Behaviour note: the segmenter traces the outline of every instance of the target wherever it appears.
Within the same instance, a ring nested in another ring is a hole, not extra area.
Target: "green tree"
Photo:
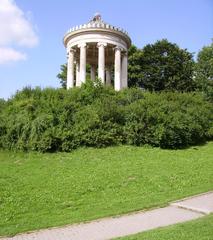
[[[62,87],[62,88],[66,89],[67,83],[67,64],[62,64],[60,68],[61,72],[57,75],[57,77],[60,81],[60,83]],[[89,80],[90,78],[90,68],[91,68],[89,64],[86,64],[86,79]],[[74,75],[75,73],[75,66],[74,68]]]
[[[193,68],[194,66],[193,55],[185,49],[180,49],[176,44],[168,42],[165,38],[153,44],[148,44],[142,49],[138,49],[134,46],[130,48],[129,57],[129,86],[137,86],[153,91],[169,90],[176,91],[191,91],[195,89],[195,82],[193,79]]]
[[[198,54],[196,66],[195,75],[196,82],[199,90],[200,90],[206,93],[207,97],[213,100],[213,40],[212,43],[208,46],[204,46]]]
[[[61,72],[57,75],[57,77],[60,81],[61,86],[64,88],[66,88],[67,82],[67,64],[62,64],[60,68]]]
[[[2,108],[3,110],[4,105],[5,107],[6,101],[2,98],[0,98],[0,112]]]
[[[143,53],[141,49],[139,49],[134,45],[133,45],[129,48],[128,53],[128,86],[131,87],[133,86],[142,87],[141,80],[143,77],[142,64],[143,60],[142,59]]]

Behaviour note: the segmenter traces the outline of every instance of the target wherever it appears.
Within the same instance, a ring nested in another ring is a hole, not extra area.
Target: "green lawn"
[[[116,239],[123,240],[213,240],[213,214],[199,219],[184,223],[171,226],[162,228],[159,228],[155,230],[149,231],[135,235],[127,237],[122,238],[118,238]]]
[[[43,154],[37,153],[16,153],[0,151],[0,235],[10,235],[25,231],[53,226],[56,226],[124,213],[141,209],[145,209],[164,205],[171,201],[213,189],[213,141],[205,145],[182,150],[163,150],[156,148],[147,148],[128,146],[113,147],[102,149],[80,149],[70,153]]]

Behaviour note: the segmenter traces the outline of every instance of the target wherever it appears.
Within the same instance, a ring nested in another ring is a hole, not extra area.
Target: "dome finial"
[[[94,14],[93,21],[101,21],[101,14],[98,12],[97,12]]]

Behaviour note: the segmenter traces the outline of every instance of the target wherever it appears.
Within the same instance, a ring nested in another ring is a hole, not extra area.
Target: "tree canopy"
[[[212,43],[208,46],[203,47],[199,53],[198,54],[196,66],[195,75],[197,85],[199,90],[200,90],[206,93],[209,98],[213,99],[213,40]]]
[[[134,46],[131,47],[129,51],[129,86],[138,86],[147,89],[151,91],[172,90],[179,91],[190,91],[195,89],[195,83],[193,79],[193,68],[194,66],[193,55],[186,50],[179,48],[177,44],[171,43],[168,40],[164,39],[152,44],[148,44],[142,49],[138,49]]]

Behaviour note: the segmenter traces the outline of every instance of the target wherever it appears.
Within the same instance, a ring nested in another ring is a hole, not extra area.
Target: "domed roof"
[[[64,40],[68,38],[67,37],[76,33],[78,33],[83,31],[84,32],[88,30],[92,30],[93,31],[98,30],[105,31],[103,30],[109,31],[122,35],[127,39],[128,39],[128,42],[131,43],[131,40],[128,34],[128,32],[121,28],[113,26],[113,25],[106,23],[103,21],[101,16],[100,13],[96,13],[88,23],[82,25],[78,25],[68,30],[64,37]]]

